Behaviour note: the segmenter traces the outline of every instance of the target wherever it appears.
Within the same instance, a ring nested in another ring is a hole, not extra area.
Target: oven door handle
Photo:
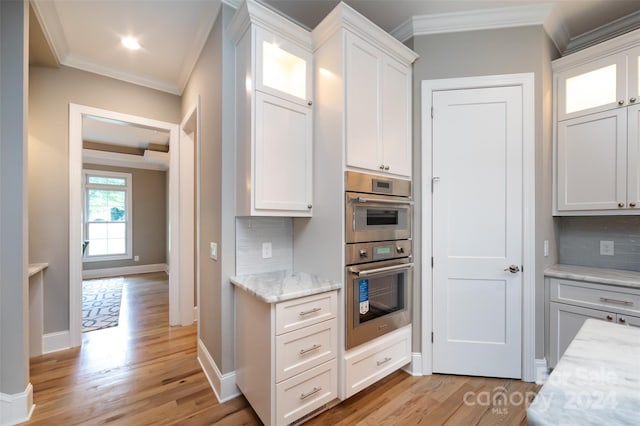
[[[395,265],[378,268],[362,270],[358,269],[354,267],[349,267],[349,271],[356,276],[360,277],[364,277],[380,273],[400,270],[413,268],[415,263],[405,263],[403,264]]]
[[[372,198],[360,197],[356,197],[352,199],[352,202],[361,204],[366,203],[376,203],[385,204],[406,205],[414,205],[414,202],[410,200],[392,200]]]

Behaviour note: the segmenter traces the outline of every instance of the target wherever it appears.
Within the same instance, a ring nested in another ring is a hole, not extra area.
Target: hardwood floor
[[[168,281],[164,272],[127,277],[123,292],[119,327],[83,333],[83,347],[31,358],[31,382],[34,387],[35,411],[29,424],[46,425],[112,424],[117,425],[257,425],[261,423],[243,396],[219,405],[196,359],[196,326],[182,327],[168,327]],[[437,375],[426,377],[412,377],[400,371],[306,423],[310,425],[326,425],[503,424],[526,424],[525,411],[527,401],[531,400],[538,387],[521,381]]]

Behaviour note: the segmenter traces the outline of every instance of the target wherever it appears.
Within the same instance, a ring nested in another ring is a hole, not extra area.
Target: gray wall
[[[170,94],[67,67],[56,69],[37,67],[30,67],[29,116],[29,256],[30,263],[49,262],[44,295],[45,304],[44,309],[45,333],[69,330],[69,241],[69,179],[68,175],[69,103],[73,103],[175,123],[180,122],[180,97]]]
[[[27,242],[27,177],[26,173],[27,157],[27,109],[28,75],[27,57],[28,41],[28,1],[0,1],[0,54],[2,58],[0,65],[0,161],[0,370],[0,393],[11,395],[25,391],[29,381],[28,313]],[[9,422],[8,413],[0,413],[0,423]]]
[[[414,103],[414,153],[414,194],[416,201],[415,216],[420,217],[422,213],[420,208],[422,143],[421,134],[421,80],[533,72],[535,76],[536,212],[536,358],[542,358],[544,351],[543,269],[556,261],[556,253],[552,252],[549,257],[542,257],[543,240],[549,239],[551,248],[555,246],[553,223],[551,216],[551,148],[552,144],[551,121],[551,60],[557,56],[555,49],[541,26],[524,27],[417,36],[407,44],[421,57],[414,63],[413,85]],[[420,314],[421,284],[420,265],[416,265],[415,285],[413,349],[420,348]],[[415,258],[421,260],[420,245],[421,224],[417,219],[414,236]],[[431,307],[425,307],[424,312],[429,316]]]
[[[200,264],[199,321],[199,337],[223,375],[234,370],[235,338],[233,309],[234,303],[233,290],[228,278],[235,274],[235,264],[234,133],[234,48],[223,32],[236,10],[224,4],[184,91],[182,101],[182,114],[187,114],[197,102],[197,96],[201,96],[201,118],[200,177],[200,246],[197,252]],[[209,242],[218,242],[218,262],[209,258]]]
[[[132,259],[109,261],[83,262],[83,270],[123,267],[166,263],[167,243],[167,221],[166,210],[167,206],[166,181],[167,173],[163,171],[139,169],[91,164],[84,164],[82,168],[92,170],[112,171],[132,174],[132,256],[139,256],[138,263]]]
[[[558,227],[558,240],[559,262],[565,264],[618,269],[640,271],[640,216],[606,216],[602,217],[559,217],[555,219]],[[614,241],[614,256],[600,255],[600,243],[602,241]]]

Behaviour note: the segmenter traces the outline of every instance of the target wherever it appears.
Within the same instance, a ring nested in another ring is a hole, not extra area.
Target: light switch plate
[[[214,260],[216,260],[218,259],[217,252],[217,243],[215,242],[210,242],[210,258]]]
[[[600,241],[600,255],[614,256],[614,242],[612,241]]]

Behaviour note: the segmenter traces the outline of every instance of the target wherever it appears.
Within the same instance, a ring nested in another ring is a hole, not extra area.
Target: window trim
[[[125,196],[126,220],[124,221],[126,232],[126,252],[122,254],[89,256],[82,254],[82,262],[98,262],[122,260],[129,260],[133,259],[133,248],[132,215],[133,211],[132,198],[133,187],[132,182],[132,173],[99,170],[87,169],[83,169],[82,173],[83,177],[83,209],[82,213],[83,223],[83,237],[88,236],[88,204],[87,189],[121,189],[125,191]],[[122,186],[88,183],[88,176],[96,176],[111,177],[125,179],[126,185]]]

